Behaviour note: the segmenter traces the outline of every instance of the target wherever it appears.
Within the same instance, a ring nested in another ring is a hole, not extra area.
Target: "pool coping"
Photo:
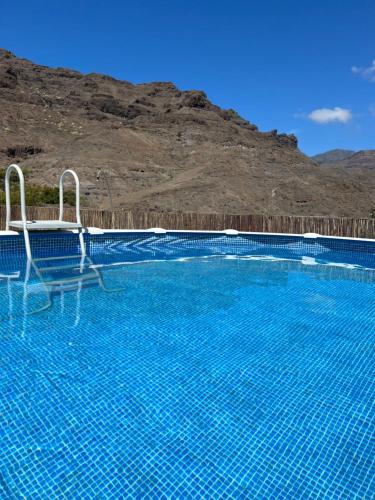
[[[319,239],[319,238],[340,240],[359,241],[370,242],[374,243],[375,239],[369,238],[348,237],[323,235],[315,233],[286,233],[264,232],[239,231],[232,229],[228,229],[220,231],[210,230],[175,230],[160,228],[136,229],[103,229],[95,227],[86,227],[83,232],[94,235],[117,233],[115,234],[128,233],[145,233],[158,234],[179,233],[204,234],[219,234],[229,236],[251,235],[258,236],[262,235],[271,236],[296,237],[306,239]],[[22,231],[4,230],[0,230],[0,236],[17,236],[22,235]],[[77,233],[79,230],[74,229],[72,230],[66,230],[63,232],[72,233]]]

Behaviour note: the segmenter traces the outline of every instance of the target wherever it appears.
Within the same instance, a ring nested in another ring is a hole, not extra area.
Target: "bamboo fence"
[[[80,211],[83,224],[88,227],[97,227],[105,229],[145,229],[153,227],[161,227],[166,229],[193,230],[214,230],[235,229],[241,231],[282,233],[291,234],[316,233],[328,236],[340,236],[364,238],[375,238],[375,219],[362,218],[326,217],[314,216],[256,215],[203,214],[199,213],[176,213],[127,210],[119,209],[114,211],[84,208]],[[29,220],[49,220],[58,218],[58,207],[28,207],[27,214]],[[75,221],[75,208],[64,208],[64,219]],[[5,207],[0,205],[0,228],[5,228]],[[19,207],[12,207],[12,220],[19,219],[20,215]]]

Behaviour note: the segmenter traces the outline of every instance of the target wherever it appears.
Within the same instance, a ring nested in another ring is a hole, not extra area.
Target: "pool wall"
[[[84,234],[85,243],[88,255],[98,264],[124,262],[124,254],[127,261],[149,260],[212,255],[269,255],[280,258],[297,259],[304,257],[332,262],[339,262],[375,268],[375,240],[319,236],[315,235],[298,235],[263,233],[249,233],[241,232],[230,236],[226,232],[176,231],[156,232],[149,230],[128,231],[112,230],[104,231],[95,229]],[[61,255],[80,255],[80,250],[77,232],[46,232],[30,233],[30,237],[33,257],[37,258]],[[26,258],[23,233],[0,232],[0,265],[8,267],[12,263]]]

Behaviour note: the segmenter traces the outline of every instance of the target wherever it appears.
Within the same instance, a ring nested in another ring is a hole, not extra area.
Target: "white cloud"
[[[357,74],[366,79],[372,82],[375,82],[375,59],[374,59],[369,67],[363,67],[353,66],[352,65],[351,70],[353,74]]]
[[[320,124],[324,124],[334,122],[346,123],[350,121],[352,117],[351,110],[338,107],[331,108],[333,109],[327,108],[322,108],[314,110],[310,113],[309,112],[308,118],[313,121]]]

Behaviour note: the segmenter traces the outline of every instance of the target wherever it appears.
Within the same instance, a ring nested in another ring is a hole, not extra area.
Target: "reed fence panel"
[[[339,236],[369,238],[375,239],[375,219],[363,218],[326,217],[314,216],[263,215],[257,214],[249,215],[183,213],[173,213],[149,211],[126,210],[120,209],[114,211],[85,208],[81,210],[82,223],[88,227],[97,227],[107,229],[145,229],[153,227],[162,227],[166,229],[195,230],[222,230],[231,228],[241,231],[264,232],[295,234],[301,234],[311,232],[329,236]],[[27,214],[29,220],[49,220],[58,218],[58,207],[28,207]],[[75,209],[70,207],[64,209],[64,220],[75,221]],[[5,228],[5,206],[0,206],[0,227]],[[20,219],[20,212],[19,207],[12,207],[12,220]]]

